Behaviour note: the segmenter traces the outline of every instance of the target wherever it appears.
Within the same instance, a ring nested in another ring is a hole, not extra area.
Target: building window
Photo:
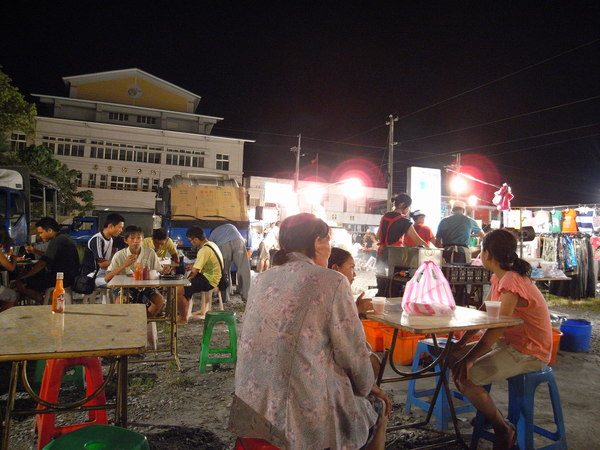
[[[205,152],[203,151],[192,150],[174,149],[168,148],[166,156],[166,164],[171,165],[189,167],[204,167],[204,158]]]
[[[128,114],[112,112],[109,112],[109,120],[125,122],[129,120]]]
[[[84,152],[86,140],[82,139],[69,138],[59,137],[43,136],[41,144],[47,147],[56,155],[78,157],[84,157]]]
[[[146,116],[142,116],[138,115],[137,118],[137,123],[149,124],[154,125],[156,124],[156,118],[154,117]]]
[[[150,191],[150,179],[148,178],[143,178],[142,181],[142,190],[146,192]]]
[[[112,176],[111,175],[110,185],[110,189],[121,190],[138,190],[138,178],[136,177]]]
[[[228,171],[229,169],[229,155],[223,154],[216,154],[216,168],[217,170],[221,170]]]
[[[76,185],[76,186],[81,187],[82,185],[82,174],[80,171],[75,177],[74,181]]]
[[[26,147],[26,137],[24,134],[12,133],[11,132],[10,147],[12,151],[20,150],[24,150]]]
[[[92,174],[92,173],[88,175],[88,187],[93,188],[97,187],[96,186],[97,174]]]
[[[153,179],[152,184],[152,190],[153,192],[157,192],[159,187],[160,180],[158,179]]]
[[[107,187],[107,175],[101,175],[100,178],[100,183],[99,187],[102,188],[106,189]]]

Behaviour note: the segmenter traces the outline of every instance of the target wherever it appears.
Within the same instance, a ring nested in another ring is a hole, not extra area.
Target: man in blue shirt
[[[237,272],[237,282],[238,290],[244,302],[247,300],[251,281],[251,271],[250,264],[244,239],[235,226],[229,223],[225,223],[212,230],[209,237],[210,241],[216,243],[221,251],[223,257],[224,271],[223,276],[230,277],[230,273],[231,263],[234,262]],[[224,303],[229,301],[229,289],[222,293]],[[229,285],[232,286],[231,279]]]
[[[452,210],[453,214],[441,220],[438,227],[435,244],[439,248],[444,248],[443,258],[448,262],[470,262],[470,254],[468,246],[471,235],[479,237],[484,237],[485,235],[475,220],[468,217],[465,214],[466,204],[462,201],[455,201]]]
[[[481,229],[475,221],[465,215],[466,206],[464,202],[458,200],[453,203],[452,215],[445,218],[440,221],[434,242],[437,247],[444,249],[442,256],[446,263],[471,263],[471,256],[468,244],[471,236],[484,237],[485,235]],[[458,305],[468,305],[465,286],[455,286],[455,299]]]

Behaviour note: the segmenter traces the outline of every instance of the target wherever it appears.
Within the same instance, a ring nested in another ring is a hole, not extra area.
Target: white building
[[[136,68],[68,77],[63,78],[68,90],[68,97],[32,94],[39,99],[35,144],[52,147],[56,157],[70,168],[81,171],[82,175],[78,182],[82,189],[91,189],[94,195],[94,204],[99,209],[117,209],[135,211],[154,211],[155,189],[167,178],[177,175],[200,175],[224,179],[233,179],[242,184],[244,142],[254,142],[211,135],[212,127],[223,118],[194,114],[202,97]],[[13,132],[12,137],[13,145],[25,145],[25,136]]]
[[[373,206],[386,202],[388,189],[368,187],[361,188],[356,186],[353,188],[343,183],[323,183],[299,180],[297,204],[293,190],[294,180],[286,179],[251,176],[244,179],[244,183],[249,199],[249,216],[252,221],[256,216],[256,207],[262,208],[262,220],[258,220],[257,225],[267,225],[297,212],[309,212],[314,214],[331,224],[336,224],[352,231],[363,232],[369,228],[374,229],[378,227],[382,215],[369,213]]]

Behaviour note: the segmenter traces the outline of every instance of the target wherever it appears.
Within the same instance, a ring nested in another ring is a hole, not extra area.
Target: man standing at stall
[[[251,281],[251,270],[245,242],[243,237],[235,226],[228,222],[213,229],[208,238],[217,245],[221,251],[223,257],[224,273],[221,275],[230,278],[230,268],[232,261],[235,265],[236,269],[238,290],[244,302],[247,300]],[[222,292],[224,302],[229,302],[229,288]]]
[[[443,248],[442,257],[446,263],[471,263],[471,254],[468,246],[471,235],[483,238],[485,235],[481,229],[475,221],[464,214],[466,210],[466,204],[462,201],[458,200],[453,203],[452,213],[453,214],[441,220],[439,224],[434,243],[438,248]],[[467,297],[466,286],[454,286],[453,288],[457,305],[462,306],[470,304]]]

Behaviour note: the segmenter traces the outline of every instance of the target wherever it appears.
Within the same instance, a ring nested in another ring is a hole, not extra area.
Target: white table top
[[[132,276],[124,275],[117,275],[106,284],[110,288],[135,288],[158,287],[188,286],[192,284],[190,281],[185,275],[182,279],[176,280],[159,279],[147,280],[135,280]]]
[[[111,356],[144,353],[146,346],[147,336],[146,307],[141,304],[108,304],[74,305],[68,304],[64,313],[52,314],[50,305],[38,306],[18,306],[10,308],[0,314],[0,333],[2,344],[0,348],[0,361],[47,359],[89,356]]]
[[[441,316],[408,315],[401,312],[393,312],[381,314],[368,313],[367,318],[374,321],[415,334],[443,333],[476,329],[482,329],[508,327],[516,326],[524,323],[521,319],[510,316],[501,316],[497,318],[488,317],[487,312],[465,307],[456,307],[452,315]]]

